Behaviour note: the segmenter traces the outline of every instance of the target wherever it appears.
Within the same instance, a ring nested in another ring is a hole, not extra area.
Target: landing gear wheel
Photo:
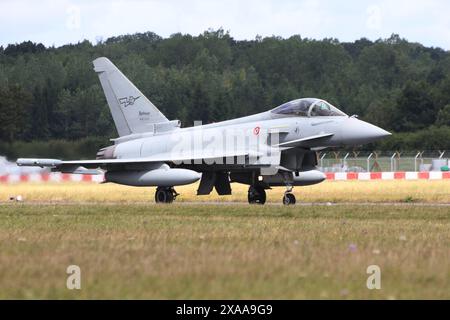
[[[158,203],[171,203],[176,199],[174,198],[178,195],[173,188],[162,187],[158,187],[155,194],[155,202]]]
[[[249,189],[248,194],[248,200],[249,204],[261,204],[261,205],[265,204],[266,200],[266,193],[263,187],[255,187],[251,186]]]
[[[296,203],[296,199],[294,194],[290,193],[286,193],[283,197],[283,204],[286,205],[294,205]]]

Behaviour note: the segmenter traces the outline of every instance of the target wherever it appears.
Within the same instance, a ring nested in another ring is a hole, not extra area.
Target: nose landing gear
[[[283,204],[286,205],[294,205],[296,203],[296,199],[294,194],[290,193],[285,193],[283,197]]]
[[[172,203],[176,198],[179,194],[177,193],[173,187],[159,187],[156,189],[155,196],[155,202],[158,203]]]
[[[296,199],[294,194],[292,193],[293,187],[289,185],[286,186],[287,189],[283,197],[282,201],[284,205],[293,205],[296,203]]]

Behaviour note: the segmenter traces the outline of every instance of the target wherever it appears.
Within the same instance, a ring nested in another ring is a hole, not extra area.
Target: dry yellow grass
[[[317,185],[306,187],[296,187],[294,191],[298,202],[413,202],[438,203],[450,203],[450,180],[432,181],[423,180],[413,181],[395,180],[393,181],[347,181],[335,182],[327,181]],[[0,201],[6,201],[11,196],[22,195],[25,201],[58,202],[112,202],[129,203],[153,201],[155,188],[140,188],[121,186],[113,184],[77,183],[22,183],[10,185],[0,185]],[[175,188],[181,195],[176,202],[206,201],[211,202],[246,202],[247,186],[232,183],[233,195],[220,197],[214,192],[208,196],[196,196],[197,185],[193,185]],[[280,203],[284,188],[280,187],[268,191],[268,202]]]
[[[267,206],[189,204],[159,205],[126,204],[64,205],[16,204],[0,205],[0,298],[183,298],[187,299],[220,298],[274,299],[285,298],[356,298],[369,299],[450,298],[450,209],[445,206],[367,206],[355,205],[291,207]],[[81,267],[81,290],[70,291],[66,287],[66,267],[72,263]],[[366,286],[366,268],[374,264],[381,267],[381,290],[368,290]]]
[[[364,298],[398,299],[407,298],[450,298],[450,206],[433,206],[425,203],[450,203],[450,181],[358,181],[326,182],[315,186],[294,188],[300,202],[335,202],[339,203],[382,202],[422,202],[420,206],[375,205],[299,206],[294,207],[233,205],[233,201],[246,203],[247,186],[233,184],[233,196],[220,197],[215,194],[201,197],[195,196],[197,185],[176,188],[182,194],[173,205],[153,205],[154,188],[135,188],[111,184],[77,183],[52,183],[0,185],[0,227],[0,298],[225,298],[264,298]],[[82,291],[66,290],[66,267],[72,263],[82,268]],[[372,264],[380,265],[382,272],[382,290],[368,290],[365,285],[367,277],[366,268]],[[268,192],[268,201],[279,203],[285,188],[276,188]],[[8,197],[22,195],[24,203],[8,202]],[[231,205],[212,205],[216,202],[229,201]],[[185,203],[207,201],[211,203]]]

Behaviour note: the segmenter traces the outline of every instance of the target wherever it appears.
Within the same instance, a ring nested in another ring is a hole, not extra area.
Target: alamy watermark
[[[81,25],[81,11],[80,7],[74,5],[70,5],[66,10],[67,17],[65,26],[70,30],[76,30],[80,29]]]
[[[77,289],[75,290],[80,290],[81,288],[81,270],[79,266],[75,265],[69,265],[66,270],[66,272],[69,276],[67,277],[66,284],[67,289],[72,290]]]
[[[371,275],[367,278],[366,285],[369,290],[371,290],[375,289],[380,290],[381,288],[381,270],[379,266],[377,265],[369,265],[367,268],[366,273]]]
[[[176,131],[168,137],[168,141],[167,145],[171,145],[170,152],[170,160],[177,165],[189,165],[193,164],[220,165],[257,166],[266,174],[276,174],[280,160],[281,152],[279,141],[279,132],[275,129],[269,129],[257,124],[247,127],[241,127],[237,126],[225,128],[201,126],[201,122],[197,121],[192,129],[181,135]]]

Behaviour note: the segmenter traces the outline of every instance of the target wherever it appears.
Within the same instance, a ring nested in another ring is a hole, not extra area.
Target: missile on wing
[[[57,159],[31,159],[19,158],[16,162],[18,166],[31,166],[50,167],[55,167],[61,164],[62,161]]]

